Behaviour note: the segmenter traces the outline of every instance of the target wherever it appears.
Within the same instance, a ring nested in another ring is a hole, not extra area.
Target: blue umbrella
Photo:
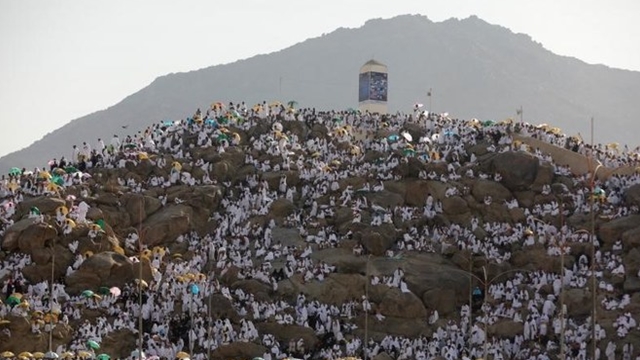
[[[191,293],[195,295],[197,295],[200,291],[200,290],[197,284],[192,284],[190,287]]]
[[[388,140],[392,142],[398,141],[399,137],[397,134],[392,134],[387,137]]]

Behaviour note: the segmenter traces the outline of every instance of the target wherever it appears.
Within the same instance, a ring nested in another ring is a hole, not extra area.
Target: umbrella
[[[45,354],[41,352],[34,352],[33,354],[33,358],[38,359],[40,359],[45,358]]]
[[[87,347],[88,347],[94,350],[100,349],[100,345],[95,341],[94,340],[90,340],[88,341],[87,342]]]
[[[101,360],[110,360],[110,356],[107,354],[103,353],[98,355],[97,355],[96,359]]]
[[[413,138],[411,134],[407,132],[403,132],[401,135],[408,141],[410,142],[414,139]]]
[[[7,298],[6,303],[11,306],[14,306],[19,304],[21,300],[21,299],[15,296],[17,294],[14,294]]]
[[[105,228],[105,223],[104,219],[100,219],[95,222],[103,231]]]
[[[91,352],[85,351],[79,351],[77,354],[77,356],[83,359],[85,359],[93,357],[93,354]]]
[[[11,321],[5,319],[1,319],[3,320],[0,320],[0,325],[7,325],[11,323]]]
[[[128,149],[135,149],[137,147],[136,144],[127,144],[123,146],[125,147],[123,148]]]
[[[51,178],[51,182],[54,184],[61,186],[64,184],[64,181],[62,177],[60,176],[54,176]]]
[[[81,295],[86,298],[92,297],[96,294],[91,290],[86,290],[84,291],[83,291]]]
[[[69,166],[64,169],[67,174],[69,174],[73,173],[78,172],[78,169],[76,167],[72,166]]]
[[[490,120],[487,120],[482,123],[484,127],[485,126],[486,127],[494,125],[494,121]]]
[[[76,355],[72,352],[64,352],[62,355],[63,358],[72,358]]]
[[[9,171],[9,175],[17,176],[21,174],[22,172],[22,170],[20,168],[16,167],[12,167]]]
[[[17,356],[24,358],[32,358],[33,356],[33,354],[27,351],[21,353]]]
[[[176,353],[176,358],[181,359],[185,359],[190,357],[191,356],[187,353],[183,351]]]
[[[392,134],[387,137],[388,141],[389,141],[393,142],[398,140],[399,138],[400,137],[396,134]]]
[[[287,103],[290,108],[296,107],[295,106],[299,103],[296,101],[292,100]]]
[[[120,296],[121,292],[121,289],[117,287],[113,287],[109,289],[109,291],[112,295],[116,297]]]
[[[105,286],[99,288],[98,293],[102,295],[108,295],[110,292],[110,288]]]
[[[200,291],[199,287],[197,286],[199,285],[193,284],[192,284],[190,288],[192,294],[197,295]]]
[[[5,358],[8,358],[15,357],[15,354],[9,351],[6,351],[2,353],[0,355],[1,356]]]
[[[142,284],[140,285],[144,288],[148,287],[148,283],[145,280],[135,279],[135,283],[138,284]]]
[[[59,355],[56,353],[52,351],[50,351],[45,354],[45,358],[50,359],[55,359],[59,358]]]

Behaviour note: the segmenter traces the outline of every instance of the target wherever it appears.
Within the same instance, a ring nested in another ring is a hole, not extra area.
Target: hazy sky
[[[168,73],[188,71],[275,51],[343,27],[355,28],[372,18],[387,18],[403,14],[422,14],[435,21],[476,15],[488,22],[504,26],[515,32],[526,33],[555,53],[577,57],[587,62],[640,71],[640,26],[637,20],[640,9],[640,0],[537,0],[533,1],[501,0],[326,0],[318,1],[296,0],[201,1],[197,0],[114,0],[102,1],[80,0],[0,0],[0,156],[27,146],[44,135],[76,118],[110,106],[146,86],[157,77]]]

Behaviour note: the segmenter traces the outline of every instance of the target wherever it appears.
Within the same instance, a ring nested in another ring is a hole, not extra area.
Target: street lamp
[[[371,257],[371,253],[367,257],[365,274],[365,295],[367,303],[369,302],[369,281],[370,283],[369,274],[369,265]],[[369,311],[365,308],[365,337],[363,347],[364,360],[368,359],[367,349],[368,341],[368,319]]]
[[[51,354],[52,352],[52,343],[53,325],[54,327],[53,318],[53,303],[54,291],[53,286],[54,288],[55,272],[55,238],[53,238],[51,247],[52,253],[51,278],[49,290],[49,310],[50,316],[48,344],[48,353]]]

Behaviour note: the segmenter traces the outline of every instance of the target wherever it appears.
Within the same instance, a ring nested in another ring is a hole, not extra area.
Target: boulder
[[[51,215],[55,213],[56,208],[66,205],[65,200],[55,197],[42,196],[40,197],[28,198],[18,204],[16,208],[16,212],[20,218],[21,217],[29,213],[29,212],[32,207],[36,207],[40,210],[41,214],[47,214]]]
[[[624,199],[627,205],[631,206],[635,205],[640,207],[640,184],[635,184],[626,189],[624,193]]]
[[[162,207],[162,203],[159,199],[132,193],[128,193],[122,197],[121,201],[124,203],[124,207],[129,215],[130,219],[134,219],[135,224],[143,221]]]
[[[512,191],[521,191],[529,189],[536,179],[539,167],[539,159],[531,154],[523,151],[510,151],[497,154],[491,158],[490,168],[492,173],[499,173],[502,177],[502,184],[508,189]]]
[[[512,338],[518,335],[523,334],[524,328],[524,324],[521,322],[516,322],[509,320],[503,320],[495,323],[488,327],[488,332],[490,336],[495,336],[499,338]]]
[[[592,295],[587,289],[581,289],[574,288],[570,289],[566,289],[564,295],[565,304],[567,308],[567,312],[568,316],[573,317],[587,316],[591,313],[592,309]]]
[[[640,231],[640,215],[636,214],[616,219],[606,223],[602,224],[599,229],[598,234],[600,238],[606,246],[611,246],[617,241],[621,239],[623,234],[624,233],[630,230]]]
[[[103,252],[94,255],[85,260],[76,271],[67,277],[67,292],[71,294],[78,294],[87,289],[97,289],[103,286],[109,287],[116,286],[122,288],[126,283],[130,283],[139,277],[139,263],[135,264],[127,257],[113,252]],[[143,268],[142,272],[144,281],[149,281],[151,277],[151,269],[148,261],[143,259],[142,264]]]
[[[379,308],[381,313],[386,316],[409,319],[416,318],[426,318],[427,312],[423,303],[416,295],[410,292],[404,293],[397,288],[390,288],[384,294],[379,303]]]
[[[366,196],[370,204],[376,204],[380,206],[386,208],[390,208],[388,207],[394,208],[397,206],[402,206],[404,203],[404,198],[400,195],[396,193],[386,190],[381,191],[369,193]]]
[[[386,223],[376,227],[366,227],[361,233],[362,239],[362,243],[369,253],[377,256],[381,256],[395,243],[396,237],[396,231],[393,224],[386,224]]]
[[[145,220],[142,226],[143,230],[142,242],[149,247],[161,245],[166,245],[173,242],[179,236],[191,230],[193,225],[191,220],[193,216],[193,211],[191,207],[184,205],[167,205]]]
[[[220,346],[211,352],[211,360],[235,360],[252,359],[256,357],[261,357],[264,353],[268,351],[265,347],[249,342],[243,342],[240,341]]]
[[[493,202],[501,205],[505,200],[509,200],[513,198],[513,196],[510,191],[506,187],[501,184],[494,181],[488,180],[484,180],[480,179],[475,182],[471,190],[471,193],[476,201],[483,204],[485,196],[491,196]]]
[[[46,223],[36,223],[34,219],[26,218],[15,223],[6,230],[2,243],[2,249],[10,251],[19,250],[30,255],[35,250],[50,246],[54,240],[58,237],[58,231],[52,226]]]
[[[270,208],[269,214],[277,219],[281,219],[285,218],[291,214],[295,211],[295,205],[290,201],[284,198],[279,198],[271,203]]]

